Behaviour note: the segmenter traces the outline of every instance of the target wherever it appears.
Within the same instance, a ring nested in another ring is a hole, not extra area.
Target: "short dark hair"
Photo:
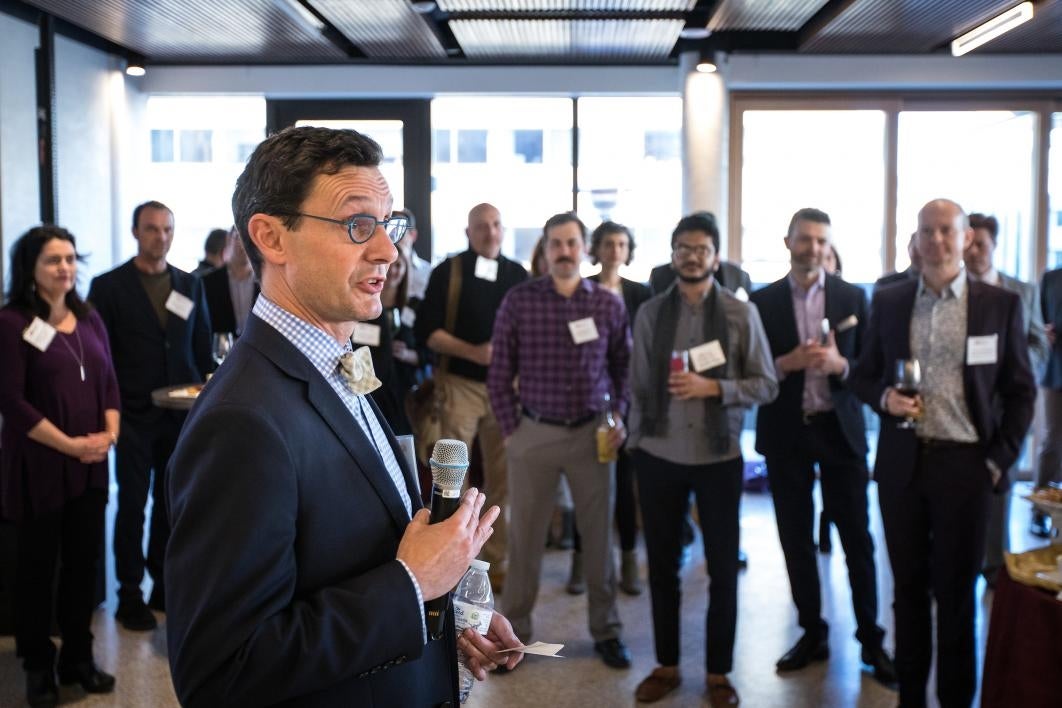
[[[629,250],[626,264],[629,265],[632,261],[635,248],[635,241],[632,232],[627,226],[611,221],[605,221],[598,226],[591,234],[590,256],[592,264],[598,264],[597,252],[606,236],[614,234],[623,234],[627,236]]]
[[[714,217],[708,212],[696,212],[680,219],[671,235],[671,248],[674,249],[676,241],[679,235],[686,232],[699,231],[708,234],[712,241],[717,255],[720,250],[720,233]]]
[[[786,232],[787,236],[792,235],[794,227],[798,221],[806,221],[828,225],[832,224],[829,215],[824,211],[814,208],[803,208],[795,212],[792,217]]]
[[[173,217],[173,211],[167,206],[161,202],[156,200],[150,200],[140,204],[134,209],[132,217],[132,227],[134,230],[138,228],[138,222],[141,212],[146,209],[154,209],[168,211]]]
[[[7,297],[7,304],[18,309],[28,316],[36,316],[46,321],[50,315],[50,305],[42,299],[37,291],[35,277],[35,268],[39,257],[45,245],[54,238],[69,242],[74,248],[78,261],[84,262],[85,257],[77,252],[75,236],[64,228],[49,224],[43,224],[30,229],[17,239],[11,249],[10,284]],[[89,305],[79,296],[75,287],[65,295],[65,303],[79,321],[91,311]]]
[[[224,250],[228,234],[228,230],[222,229],[214,229],[210,231],[204,243],[204,250],[206,254],[214,255],[219,254]]]
[[[979,213],[971,213],[968,217],[969,227],[973,229],[981,228],[986,230],[995,244],[999,231],[999,223],[996,217]]]
[[[588,229],[574,211],[568,211],[559,213],[552,216],[545,222],[542,235],[544,240],[547,238],[548,231],[553,228],[569,223],[574,223],[579,226],[581,237],[584,243],[588,240]]]
[[[416,229],[416,218],[413,212],[408,207],[398,210],[394,210],[393,215],[404,215],[407,219],[409,229]]]
[[[309,193],[314,179],[321,174],[332,175],[349,166],[377,167],[383,158],[382,149],[374,140],[353,130],[315,127],[290,127],[273,134],[257,146],[237,181],[232,200],[233,215],[243,244],[256,275],[261,278],[262,255],[250,238],[247,227],[250,218],[257,212],[280,217],[286,228],[296,231],[302,219],[296,214]]]

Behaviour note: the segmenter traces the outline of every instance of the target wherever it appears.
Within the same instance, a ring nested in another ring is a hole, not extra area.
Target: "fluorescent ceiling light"
[[[952,55],[956,57],[961,56],[975,49],[1032,19],[1034,11],[1032,2],[1026,1],[989,20],[957,38],[951,44]]]
[[[324,30],[326,26],[325,23],[306,7],[297,0],[274,0],[274,5],[295,21],[301,23],[318,31]]]

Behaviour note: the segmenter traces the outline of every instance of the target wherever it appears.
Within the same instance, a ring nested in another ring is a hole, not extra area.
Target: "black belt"
[[[535,422],[559,427],[574,428],[581,426],[595,418],[599,414],[591,412],[577,418],[571,419],[560,419],[543,416],[523,406],[522,411],[524,415]]]
[[[816,411],[802,411],[802,421],[804,425],[810,425],[815,422],[821,420],[827,416],[832,415],[836,412],[832,410]]]
[[[965,449],[980,448],[980,442],[964,442],[941,439],[920,437],[918,440],[922,450],[946,450]]]

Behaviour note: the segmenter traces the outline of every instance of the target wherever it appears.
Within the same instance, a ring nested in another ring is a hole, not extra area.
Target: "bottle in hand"
[[[488,631],[493,614],[494,602],[488,573],[489,563],[479,560],[473,560],[471,566],[455,589],[453,599],[456,631],[459,635],[468,627],[473,627],[481,636]],[[465,702],[470,692],[475,679],[467,665],[467,658],[459,648],[458,653],[459,685],[459,698],[461,703]]]
[[[596,430],[596,440],[598,463],[608,463],[616,461],[618,456],[618,450],[611,445],[610,438],[610,431],[618,427],[612,412],[610,396],[607,392],[603,398],[604,405],[601,422]]]

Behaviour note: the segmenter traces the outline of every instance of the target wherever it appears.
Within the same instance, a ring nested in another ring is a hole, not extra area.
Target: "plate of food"
[[[170,390],[167,395],[171,398],[186,399],[195,399],[203,389],[203,384],[194,384],[192,385],[176,388]]]
[[[1048,513],[1053,512],[1062,512],[1062,488],[1050,487],[1043,487],[1035,490],[1024,498],[1028,500]]]

